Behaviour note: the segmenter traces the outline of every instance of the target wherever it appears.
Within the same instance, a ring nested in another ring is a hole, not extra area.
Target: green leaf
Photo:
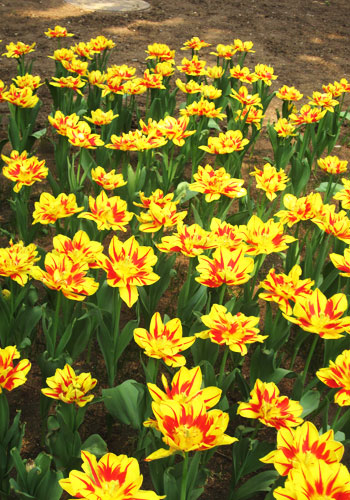
[[[48,129],[44,128],[42,129],[37,131],[31,134],[35,139],[41,139],[46,134],[47,130]]]
[[[197,338],[195,342],[191,347],[191,351],[196,365],[202,363],[204,364],[208,362],[212,369],[217,359],[219,351],[219,346],[211,342],[210,339],[203,339]],[[211,382],[214,382],[209,384],[210,385],[215,385],[215,375]],[[194,333],[190,332],[190,336]],[[208,381],[206,384],[208,386]]]
[[[199,193],[197,191],[193,191],[189,188],[190,184],[186,181],[183,181],[178,184],[176,189],[174,193],[175,193],[175,197],[174,201],[179,201],[181,205],[182,204],[186,202],[190,199],[196,196],[198,196]]]
[[[254,476],[246,481],[238,490],[233,493],[230,498],[236,500],[247,500],[251,498],[256,498],[257,492],[268,492],[273,482],[277,479],[278,475],[278,471],[264,471]]]
[[[16,330],[21,331],[22,333],[22,338],[29,337],[32,332],[40,320],[42,315],[42,306],[35,306],[33,307],[23,307],[16,319]]]
[[[180,490],[181,486],[176,479],[172,473],[172,472],[174,468],[173,467],[169,467],[165,472],[163,477],[164,481],[164,491],[166,495],[167,500],[178,500],[180,497]]]
[[[81,446],[82,451],[88,451],[94,455],[98,458],[102,457],[102,456],[108,452],[108,448],[106,443],[99,434],[92,434],[87,438]]]
[[[221,128],[217,122],[213,118],[209,118],[208,123],[208,128],[210,129],[214,129],[220,132],[222,131]]]
[[[135,328],[137,328],[138,324],[138,320],[130,320],[125,326],[121,332],[118,338],[116,351],[115,356],[115,360],[118,361],[126,348],[129,344],[133,337],[133,332]]]
[[[76,322],[76,318],[74,318],[70,324],[67,327],[57,346],[56,355],[59,356],[62,354],[71,337],[73,329],[74,326]]]
[[[200,216],[198,211],[194,205],[191,206],[192,209],[195,221],[195,223],[203,227],[203,222]]]
[[[336,183],[332,183],[330,189],[334,194],[335,194],[344,189],[344,185],[342,184]],[[329,189],[329,183],[327,182],[323,182],[314,190],[322,193],[324,193],[328,191]]]
[[[66,348],[73,360],[76,360],[80,354],[84,351],[90,339],[92,331],[96,325],[96,322],[94,321],[95,317],[92,311],[89,311],[90,315],[82,317],[77,320],[73,328],[71,337],[66,347]]]
[[[304,394],[300,400],[300,403],[303,408],[303,411],[301,417],[304,418],[318,408],[320,400],[320,395],[319,391],[311,390]]]
[[[257,346],[252,357],[250,367],[250,382],[252,387],[258,378],[266,382],[273,382],[277,384],[286,376],[293,372],[290,370],[284,369],[277,366],[277,353],[270,349],[265,349],[261,346]]]
[[[116,387],[102,390],[102,399],[109,413],[117,420],[136,429],[141,429],[145,418],[147,389],[144,385],[131,379],[129,379]]]

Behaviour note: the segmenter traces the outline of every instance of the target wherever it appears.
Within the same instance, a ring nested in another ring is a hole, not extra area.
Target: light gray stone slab
[[[150,4],[143,0],[65,0],[66,2],[77,6],[83,9],[94,11],[105,11],[126,12],[144,10],[149,8]]]

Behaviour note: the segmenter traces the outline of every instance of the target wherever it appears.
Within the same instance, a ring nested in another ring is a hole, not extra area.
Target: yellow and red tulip
[[[55,236],[53,239],[53,244],[54,248],[53,253],[65,254],[72,262],[83,262],[88,264],[91,269],[97,267],[96,259],[98,255],[101,255],[103,251],[103,246],[101,243],[91,240],[85,231],[80,230],[74,235],[73,239],[60,234]]]
[[[153,272],[153,267],[157,261],[157,259],[152,248],[145,246],[140,246],[134,237],[131,237],[123,243],[114,235],[109,246],[109,258],[105,256],[98,259],[101,266],[107,274],[107,283],[113,287],[118,287],[121,299],[130,307],[138,300],[138,292],[137,287],[141,286],[154,284],[160,277]]]
[[[55,87],[62,88],[68,88],[73,90],[77,92],[78,94],[83,95],[83,94],[80,89],[84,87],[86,84],[86,82],[82,81],[80,77],[80,76],[75,77],[73,76],[68,76],[66,77],[52,77],[52,81],[49,84]]]
[[[28,359],[23,359],[19,361],[15,366],[13,361],[20,358],[20,353],[17,351],[16,346],[8,346],[3,349],[0,348],[0,395],[3,389],[11,391],[26,382],[26,376],[31,368],[31,364]]]
[[[134,331],[134,340],[145,352],[147,356],[157,359],[161,359],[169,366],[177,367],[184,366],[186,362],[185,357],[179,353],[189,348],[196,340],[195,336],[182,337],[182,327],[180,319],[176,318],[170,320],[164,325],[160,315],[157,311],[152,317],[148,332],[145,328],[136,328]]]
[[[86,276],[89,266],[87,262],[74,262],[65,254],[51,252],[46,254],[45,261],[45,271],[35,265],[31,270],[31,274],[33,278],[41,281],[44,285],[53,290],[61,291],[66,298],[73,300],[82,301],[88,296],[94,294],[97,290],[99,285],[93,278]]]
[[[350,316],[342,317],[348,308],[348,303],[346,295],[342,293],[335,294],[329,299],[317,288],[305,297],[297,299],[296,303],[293,309],[293,316],[285,314],[286,319],[300,326],[303,330],[314,333],[325,339],[337,339],[342,337],[342,333],[350,331]]]
[[[302,271],[299,265],[295,265],[286,276],[284,273],[276,274],[275,269],[271,269],[266,277],[259,285],[265,292],[259,294],[259,298],[277,303],[282,312],[288,314],[292,314],[293,308],[290,303],[291,302],[295,303],[298,298],[304,298],[308,296],[312,293],[311,287],[313,286],[314,282],[308,278],[304,280],[299,279],[302,273]]]
[[[173,233],[172,235],[163,237],[157,247],[161,251],[166,253],[171,252],[180,252],[189,257],[195,257],[203,253],[207,249],[216,247],[216,242],[214,237],[207,231],[197,224],[193,224],[189,226],[179,223],[177,227],[177,233]]]
[[[84,472],[73,470],[69,473],[69,477],[59,481],[61,488],[71,496],[81,499],[90,500],[130,500],[134,499],[151,500],[159,500],[165,498],[151,491],[140,489],[143,479],[140,473],[139,464],[135,458],[130,458],[125,455],[116,455],[112,453],[107,453],[97,462],[96,457],[87,451],[82,451],[81,456],[83,463],[82,467]]]
[[[34,47],[36,46],[36,42],[30,45],[24,43],[20,41],[16,42],[18,43],[11,42],[7,45],[6,46],[7,52],[3,53],[2,56],[6,56],[8,58],[17,58],[17,59],[24,55],[29,53],[34,52]]]
[[[280,220],[282,224],[286,224],[291,227],[300,221],[311,220],[321,213],[323,213],[324,207],[320,193],[311,193],[304,197],[297,198],[297,197],[291,194],[286,194],[283,199],[283,204],[286,210],[281,210],[275,214]]]
[[[206,70],[205,72],[206,61],[202,60],[199,60],[197,55],[194,55],[192,59],[190,60],[186,58],[182,58],[181,66],[177,66],[177,69],[181,72],[187,74],[185,75],[194,76],[200,76],[205,75]]]
[[[350,245],[350,220],[347,216],[345,211],[335,212],[335,205],[323,205],[322,213],[316,215],[313,219],[313,221],[317,226],[328,234],[330,234]]]
[[[250,394],[251,399],[246,403],[240,402],[237,410],[237,414],[245,418],[257,419],[265,425],[269,427],[275,427],[277,430],[283,427],[295,427],[301,424],[303,420],[300,416],[303,410],[302,406],[296,401],[291,400],[286,396],[279,396],[280,392],[278,388],[273,382],[266,383],[257,378],[253,389]]]
[[[239,198],[245,196],[247,193],[246,189],[242,187],[245,180],[232,178],[223,167],[215,170],[208,164],[204,167],[198,166],[198,170],[194,177],[195,182],[189,185],[189,188],[193,191],[204,193],[206,202],[210,203],[211,201],[219,200],[222,195],[232,199]]]
[[[348,470],[344,465],[340,464],[329,465],[323,461],[318,461],[309,465],[303,465],[298,469],[291,470],[289,476],[286,481],[284,487],[279,487],[274,490],[273,495],[276,500],[314,500],[318,499],[343,500],[347,500],[350,496],[350,475]]]
[[[155,44],[148,45],[148,50],[145,51],[149,54],[146,59],[158,59],[161,61],[170,61],[174,59],[175,55],[175,50],[171,50],[168,45],[160,43],[153,43]]]
[[[254,265],[254,260],[250,257],[246,257],[244,246],[231,251],[225,247],[220,247],[215,250],[211,258],[209,257],[200,255],[198,258],[199,264],[196,268],[200,275],[201,276],[194,278],[200,283],[208,287],[218,287],[225,283],[229,286],[233,286],[246,283],[251,277],[250,273],[253,271]]]
[[[139,216],[135,215],[140,223],[139,230],[143,232],[156,232],[163,228],[173,227],[183,220],[187,216],[187,211],[177,212],[177,204],[171,201],[168,202],[168,203],[161,207],[158,204],[150,202],[149,208],[147,212],[142,212]]]
[[[98,165],[95,169],[91,169],[91,177],[94,182],[99,185],[105,190],[113,190],[123,186],[127,184],[127,183],[124,179],[122,174],[116,174],[115,168],[109,172],[106,172],[104,168]]]
[[[266,85],[271,86],[272,82],[272,80],[276,80],[278,77],[274,74],[274,70],[273,67],[265,65],[266,64],[257,64],[255,67],[255,74],[258,80],[259,80],[263,81]]]
[[[222,107],[216,108],[215,103],[207,100],[202,97],[200,101],[196,101],[190,104],[185,108],[180,110],[180,114],[187,117],[192,116],[204,116],[210,118],[217,118],[221,120],[227,116],[223,113],[221,113]]]
[[[68,33],[67,28],[63,27],[59,25],[57,25],[52,29],[50,28],[49,27],[47,32],[45,32],[45,34],[48,38],[52,38],[71,37],[75,35],[72,33]]]
[[[8,91],[2,92],[2,99],[16,106],[23,108],[34,108],[39,101],[39,97],[36,95],[34,95],[32,90],[30,87],[18,88],[13,84],[11,84]]]
[[[127,211],[127,202],[123,200],[118,196],[113,196],[109,198],[106,193],[102,190],[95,200],[91,195],[89,198],[89,202],[90,212],[82,212],[78,217],[94,221],[97,225],[98,230],[103,230],[108,229],[126,231],[126,226],[130,221],[134,214]]]
[[[329,367],[322,368],[316,372],[316,376],[325,384],[329,387],[340,389],[334,396],[334,402],[340,406],[350,406],[350,350],[345,350],[336,358],[335,362],[331,361]]]
[[[235,151],[242,151],[249,142],[249,140],[244,138],[242,132],[239,130],[229,130],[225,133],[219,133],[219,137],[208,137],[208,146],[199,146],[199,148],[211,154],[227,154],[231,153]]]
[[[69,130],[78,128],[79,116],[74,113],[70,115],[64,115],[61,111],[57,110],[52,118],[49,114],[48,119],[52,126],[56,129],[59,134],[63,136],[67,136],[67,131]]]
[[[276,192],[280,191],[284,191],[286,189],[286,185],[289,179],[282,169],[277,172],[276,168],[269,163],[266,163],[261,170],[254,166],[255,172],[250,173],[250,175],[254,176],[256,181],[256,187],[261,190],[265,191],[267,197],[271,202],[277,197]]]
[[[19,154],[16,150],[12,150],[9,158],[4,155],[1,156],[6,165],[3,167],[2,172],[5,177],[16,183],[13,188],[13,189],[17,194],[23,186],[30,186],[36,182],[41,182],[48,176],[48,169],[45,165],[45,160],[39,161],[38,157],[34,156],[28,158],[28,154],[26,150]]]
[[[100,135],[91,133],[91,129],[87,122],[79,121],[76,127],[72,128],[67,127],[67,136],[70,143],[75,146],[82,148],[91,149],[95,149],[99,146],[105,145],[103,144],[105,143],[101,140]]]
[[[255,215],[253,215],[245,226],[238,226],[244,236],[243,239],[247,246],[246,253],[250,255],[269,254],[275,252],[281,252],[287,249],[289,244],[297,240],[292,236],[283,234],[284,229],[282,222],[275,222],[274,219],[270,219],[266,222],[263,222],[260,218]]]
[[[201,316],[201,320],[209,329],[196,334],[196,338],[209,339],[214,343],[228,346],[231,351],[240,353],[242,356],[247,354],[247,344],[258,342],[263,343],[267,336],[258,335],[260,329],[255,327],[259,322],[259,317],[247,316],[240,312],[233,316],[223,305],[214,304],[211,309],[209,314]]]
[[[244,236],[240,231],[238,226],[234,226],[226,222],[214,217],[211,221],[210,229],[213,239],[216,243],[215,247],[225,247],[231,250],[246,246],[243,240]]]
[[[347,166],[348,162],[344,160],[344,161],[338,160],[340,159],[336,156],[328,156],[324,158],[320,158],[317,162],[318,165],[321,169],[330,174],[338,174],[343,173],[347,171]]]
[[[222,390],[217,387],[208,387],[202,388],[202,373],[199,366],[189,369],[183,365],[176,373],[173,378],[170,385],[169,384],[166,377],[162,374],[162,380],[164,391],[160,390],[157,385],[150,383],[147,384],[151,397],[156,404],[170,400],[174,400],[184,404],[190,402],[196,398],[202,398],[204,402],[206,411],[207,410],[215,406],[219,401],[221,396]]]
[[[10,246],[6,248],[0,248],[0,276],[10,277],[20,285],[23,286],[27,283],[31,276],[30,273],[36,261],[40,260],[40,257],[37,257],[38,254],[36,246],[32,243],[25,247],[22,241],[20,241],[14,245],[11,239]]]
[[[234,443],[237,439],[229,436],[224,433],[229,423],[229,415],[219,410],[212,410],[206,411],[202,398],[195,398],[190,403],[184,404],[177,401],[171,400],[159,403],[153,403],[152,407],[157,423],[157,427],[163,435],[163,442],[170,447],[167,449],[161,448],[148,456],[145,460],[149,461],[166,457],[178,452],[183,453],[194,451],[204,451],[220,445],[228,445]]]
[[[96,379],[92,378],[90,373],[81,373],[77,375],[72,367],[67,363],[63,369],[56,369],[55,375],[46,379],[47,388],[41,389],[41,392],[47,397],[61,401],[67,404],[75,404],[80,407],[84,407],[87,403],[91,402],[94,397],[92,394],[88,395],[86,394],[95,387],[97,383]]]
[[[320,435],[315,425],[310,422],[305,422],[294,429],[288,427],[279,429],[277,435],[277,449],[272,451],[267,455],[260,459],[264,463],[272,463],[280,475],[285,476],[293,469],[299,468],[303,465],[308,465],[322,461],[330,465],[339,463],[342,458],[344,451],[344,447],[341,443],[334,440],[334,432],[332,429]]]
[[[39,201],[34,203],[35,209],[33,213],[33,224],[39,223],[44,224],[51,224],[59,219],[68,217],[84,209],[84,207],[77,207],[76,198],[74,194],[67,195],[64,193],[60,193],[56,198],[49,193],[45,192],[40,195]]]

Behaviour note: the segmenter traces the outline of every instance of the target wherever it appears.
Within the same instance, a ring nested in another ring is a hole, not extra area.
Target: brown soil
[[[66,27],[76,35],[70,41],[76,43],[101,35],[114,40],[117,46],[110,59],[111,64],[127,64],[136,66],[140,73],[145,67],[145,50],[148,44],[156,42],[165,43],[177,51],[177,63],[191,53],[179,51],[183,43],[193,36],[197,36],[214,45],[219,43],[228,44],[235,38],[253,41],[256,52],[246,59],[251,71],[258,62],[273,66],[278,77],[272,88],[276,89],[285,84],[295,86],[306,96],[317,90],[321,90],[322,85],[344,77],[350,79],[350,63],[349,34],[350,2],[346,0],[252,0],[244,2],[240,0],[201,0],[185,1],[148,0],[151,5],[150,9],[142,12],[124,13],[107,12],[101,13],[84,11],[61,0],[0,0],[0,26],[1,52],[5,52],[5,44],[19,40],[28,43],[36,42],[34,72],[48,78],[53,74],[54,62],[46,57],[53,52],[56,45],[43,34],[49,27],[53,28],[57,24]],[[40,450],[40,423],[38,415],[39,388],[42,384],[38,369],[31,371],[26,389],[11,395],[11,408],[21,407],[23,419],[28,423],[24,445],[24,456],[33,459]],[[223,449],[211,465],[212,473],[203,499],[212,500],[228,498],[230,470],[230,451]],[[131,454],[133,437],[130,433],[125,441],[125,429],[115,423],[113,430],[113,439],[108,442],[110,451]],[[86,421],[84,432],[89,433],[89,425],[106,439],[105,415],[102,404],[97,404],[93,413]],[[3,57],[0,68],[0,78],[9,84],[15,70],[14,61]],[[132,365],[133,349],[121,368],[127,376],[128,370],[134,373],[139,369]],[[254,153],[261,159],[268,151],[267,144],[262,141]],[[209,61],[215,62],[214,56],[208,56],[208,50],[204,57]],[[102,373],[102,366],[97,366],[96,371]],[[152,488],[149,482],[145,487]]]
[[[154,42],[165,43],[178,50],[186,39],[197,36],[212,44],[229,44],[235,38],[253,41],[256,53],[249,56],[249,66],[259,63],[272,64],[278,77],[278,85],[294,85],[307,96],[314,90],[320,90],[321,85],[343,77],[350,77],[350,61],[348,44],[350,7],[348,0],[296,0],[292,2],[288,0],[252,0],[246,3],[240,0],[218,1],[201,0],[169,2],[165,0],[150,0],[151,8],[145,11],[129,13],[106,12],[102,13],[84,11],[61,0],[0,0],[0,38],[6,43],[12,41],[37,42],[35,66],[43,76],[50,76],[54,63],[46,58],[53,50],[53,43],[43,35],[47,28],[59,24],[66,27],[76,35],[71,42],[86,41],[100,34],[112,39],[118,44],[110,62],[144,65],[146,45]],[[1,76],[6,76],[13,66],[13,61],[2,58]],[[179,62],[189,52],[178,52],[177,57]]]

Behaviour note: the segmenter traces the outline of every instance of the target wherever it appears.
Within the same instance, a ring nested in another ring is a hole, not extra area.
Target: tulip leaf
[[[146,413],[146,395],[147,391],[146,386],[134,380],[130,379],[116,387],[102,390],[102,399],[108,411],[114,418],[123,423],[131,426],[135,429],[141,429],[143,425],[144,417]]]
[[[99,434],[92,434],[87,438],[81,446],[82,451],[88,451],[94,455],[98,458],[102,457],[102,456],[108,452],[107,444],[106,443]]]
[[[305,393],[300,400],[300,403],[303,408],[303,411],[301,417],[304,418],[318,408],[320,400],[320,395],[319,391],[310,390]]]
[[[326,193],[328,191],[332,192],[333,194],[337,193],[343,189],[344,189],[344,186],[345,185],[334,182],[336,183],[331,183],[331,186],[329,186],[329,182],[322,182],[316,189],[315,187],[315,191],[322,193]]]
[[[249,479],[237,490],[233,494],[230,498],[236,500],[247,500],[252,498],[256,498],[257,492],[267,492],[270,490],[271,486],[278,477],[278,471],[265,471],[253,476]]]
[[[217,122],[213,118],[209,118],[208,123],[208,128],[213,129],[214,129],[220,132],[222,131],[220,127]]]
[[[42,129],[37,131],[31,134],[35,139],[41,139],[46,134],[47,130],[48,129],[44,128]]]
[[[130,320],[125,326],[120,333],[117,343],[115,355],[115,361],[118,361],[126,348],[129,344],[133,337],[133,335],[134,329],[138,327],[138,320]]]

